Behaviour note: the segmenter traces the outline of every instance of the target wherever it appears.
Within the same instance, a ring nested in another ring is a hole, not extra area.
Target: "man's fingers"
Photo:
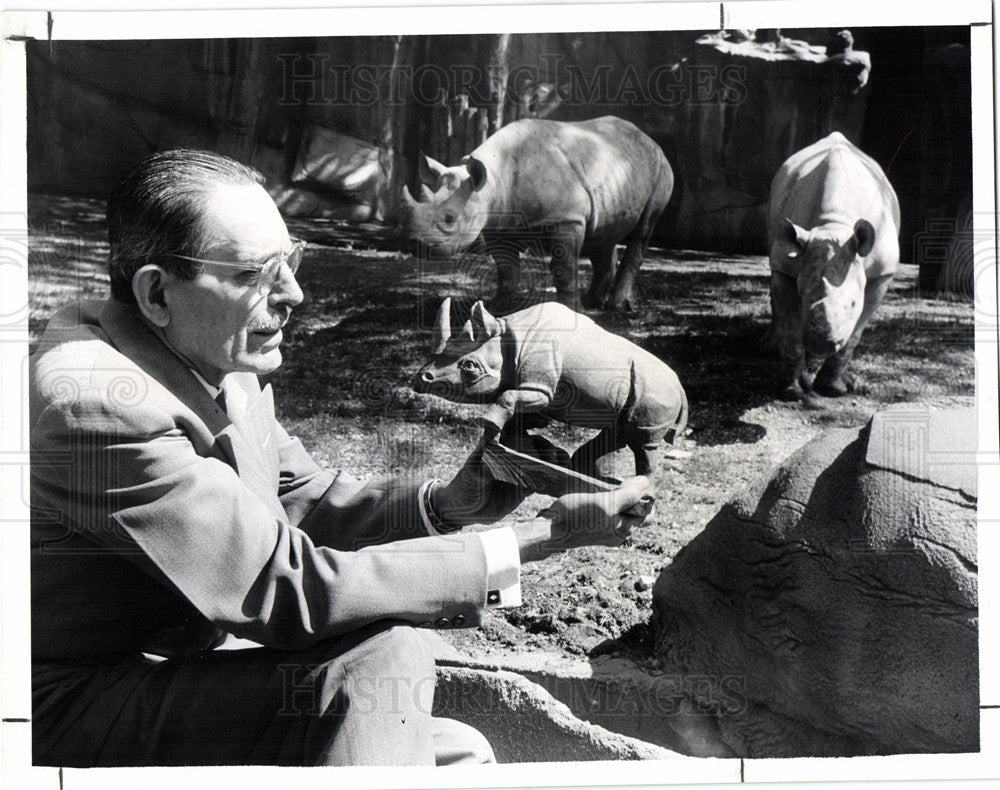
[[[623,518],[613,530],[613,534],[619,541],[623,541],[630,537],[632,532],[633,527],[637,525],[637,519]]]
[[[613,512],[620,513],[635,505],[646,495],[650,494],[651,482],[647,476],[635,476],[624,480],[618,488],[611,491],[613,506]]]

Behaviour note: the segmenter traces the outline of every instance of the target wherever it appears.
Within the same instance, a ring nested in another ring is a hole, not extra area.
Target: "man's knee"
[[[414,627],[408,625],[396,624],[385,628],[364,641],[347,657],[345,663],[353,667],[355,672],[369,665],[376,671],[384,675],[391,674],[397,677],[411,677],[415,679],[427,676],[433,677],[435,672],[433,655],[424,636]]]
[[[326,701],[344,693],[357,711],[383,709],[387,706],[400,712],[408,711],[430,715],[435,682],[435,670],[433,657],[423,637],[415,628],[405,625],[388,625],[368,635],[349,650],[316,667],[314,677],[327,688],[322,695]]]
[[[437,766],[465,764],[480,764],[495,763],[496,759],[491,746],[483,734],[471,726],[453,719],[441,718],[433,718],[435,762]]]

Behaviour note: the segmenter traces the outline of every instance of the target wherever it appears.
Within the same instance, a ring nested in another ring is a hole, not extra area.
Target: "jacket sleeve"
[[[177,590],[209,620],[235,635],[276,647],[293,650],[385,618],[420,623],[461,615],[467,625],[477,624],[486,596],[486,567],[481,540],[474,534],[398,540],[348,551],[318,544],[309,533],[323,534],[322,521],[333,517],[371,537],[376,523],[388,523],[391,501],[412,501],[411,491],[380,493],[378,489],[323,472],[285,432],[281,499],[288,499],[303,528],[275,515],[275,510],[222,460],[200,455],[168,413],[149,409],[111,412],[77,406],[72,408],[48,406],[33,426],[32,443],[69,462],[47,463],[41,453],[35,474],[37,495],[65,513],[74,530],[124,555]],[[322,488],[318,501],[304,494]],[[372,504],[379,516],[364,515]],[[308,511],[298,502],[315,501]]]
[[[290,522],[306,532],[316,544],[351,551],[365,546],[427,536],[428,532],[420,516],[417,496],[422,481],[385,477],[363,483],[342,470],[332,472],[322,469],[305,450],[298,438],[290,437],[280,425],[275,422],[279,455],[279,498]]]

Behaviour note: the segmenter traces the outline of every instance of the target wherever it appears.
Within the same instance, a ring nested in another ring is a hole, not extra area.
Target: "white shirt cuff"
[[[515,534],[509,526],[477,533],[483,546],[487,574],[484,604],[486,608],[497,608],[521,606],[520,572],[520,554]],[[428,511],[425,495],[430,486],[441,482],[433,479],[423,482],[417,493],[419,511],[423,524],[429,535],[434,536],[444,534],[435,527],[433,517]]]
[[[498,608],[521,606],[520,569],[521,564],[517,541],[513,530],[508,526],[477,533],[482,542],[486,560],[487,578],[485,602],[486,608]]]
[[[433,536],[444,534],[436,529],[434,525],[428,509],[426,498],[427,492],[430,487],[442,482],[438,479],[428,479],[419,487],[417,495],[419,512],[423,525],[426,530],[428,535]]]

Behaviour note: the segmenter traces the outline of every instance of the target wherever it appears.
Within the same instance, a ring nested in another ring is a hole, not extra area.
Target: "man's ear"
[[[148,264],[140,268],[132,277],[132,290],[137,304],[143,316],[155,326],[161,328],[166,327],[170,322],[170,317],[164,293],[164,288],[166,273],[161,267],[154,264]]]

